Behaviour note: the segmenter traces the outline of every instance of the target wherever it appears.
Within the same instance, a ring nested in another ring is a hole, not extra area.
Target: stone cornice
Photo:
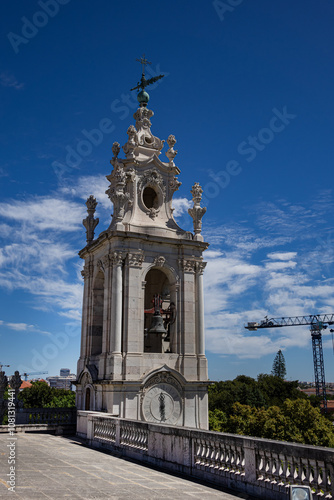
[[[79,256],[84,259],[90,254],[94,254],[104,243],[106,239],[115,240],[118,242],[122,242],[134,240],[138,241],[139,240],[143,242],[150,241],[153,243],[162,243],[167,244],[181,248],[191,248],[204,251],[209,247],[209,243],[200,241],[196,241],[192,239],[183,239],[179,238],[149,235],[143,234],[143,233],[112,230],[103,232],[89,247],[87,246],[79,252]]]

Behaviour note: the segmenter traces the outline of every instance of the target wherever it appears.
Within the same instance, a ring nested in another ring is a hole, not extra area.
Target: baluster
[[[214,468],[217,470],[219,470],[220,466],[220,443],[218,442],[216,442],[215,452],[214,459]]]
[[[200,444],[198,438],[195,438],[194,447],[194,463],[195,467],[198,467],[199,462],[200,462],[199,458],[200,450]]]
[[[332,464],[331,463],[327,463],[326,465],[325,463],[325,482],[326,482],[325,486],[325,490],[327,494],[326,498],[331,498],[331,493],[333,493],[332,487],[333,483],[334,472],[334,468]]]
[[[231,451],[229,447],[226,446],[225,449],[225,467],[224,471],[229,473],[230,469]]]
[[[277,455],[273,453],[271,455],[271,484],[275,485],[276,483],[277,485],[277,479],[278,462]]]
[[[201,462],[201,466],[204,467],[205,465],[205,459],[207,450],[206,443],[206,442],[203,438],[202,443],[202,447]]]
[[[315,488],[317,491],[317,469],[317,465],[315,460],[309,460],[309,486]]]
[[[315,482],[317,486],[316,487],[316,493],[320,493],[324,488],[325,477],[324,479],[324,477],[325,465],[323,461],[317,461],[316,464],[316,473]]]
[[[240,475],[241,471],[241,466],[240,468],[241,460],[241,450],[239,446],[235,446],[235,461],[234,465],[235,475]]]
[[[236,462],[235,450],[231,448],[230,449],[230,473],[235,473],[235,460]]]
[[[256,462],[257,468],[256,466],[257,472],[257,480],[259,481],[263,481],[264,479],[264,474],[263,470],[264,466],[264,459],[262,451],[258,451],[256,454]]]
[[[214,464],[215,448],[215,443],[214,441],[210,441],[209,444],[209,450],[208,465],[211,469],[214,468]]]
[[[279,454],[280,466],[279,471],[279,475],[280,479],[278,484],[279,486],[283,486],[285,485],[286,471],[287,464],[286,463],[286,459],[285,455],[281,454]]]
[[[219,471],[222,472],[224,471],[225,467],[225,448],[223,443],[222,442],[220,447],[219,454],[220,452],[219,461]]]

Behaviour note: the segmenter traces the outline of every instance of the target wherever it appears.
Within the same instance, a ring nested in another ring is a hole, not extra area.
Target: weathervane
[[[139,59],[137,57],[136,61],[141,63],[142,67],[142,75],[141,79],[134,88],[129,90],[137,90],[142,89],[138,93],[137,98],[141,106],[146,106],[149,100],[149,94],[144,90],[147,86],[154,83],[165,76],[163,74],[158,76],[153,77],[147,80],[145,77],[145,66],[153,64],[145,58],[145,54]]]

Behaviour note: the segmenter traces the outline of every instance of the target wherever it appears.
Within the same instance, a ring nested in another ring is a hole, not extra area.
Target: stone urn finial
[[[174,150],[174,147],[177,141],[176,142],[175,136],[171,134],[168,138],[167,141],[169,148],[165,154],[169,160],[169,164],[170,166],[174,166],[174,159],[178,152],[177,150]]]
[[[198,241],[203,241],[203,236],[201,235],[202,223],[202,218],[206,212],[206,208],[200,206],[200,204],[202,197],[203,190],[199,184],[200,183],[195,183],[191,191],[192,196],[194,205],[193,204],[193,208],[188,209],[189,215],[193,218],[194,232],[195,234],[194,239]]]
[[[96,200],[93,196],[94,195],[90,195],[86,202],[87,209],[88,215],[82,222],[84,226],[86,229],[86,238],[87,244],[91,243],[94,239],[94,231],[96,227],[99,222],[99,218],[94,218],[94,216],[98,202]]]

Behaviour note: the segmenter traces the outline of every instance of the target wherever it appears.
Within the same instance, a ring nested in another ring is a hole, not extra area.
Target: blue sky
[[[165,73],[165,78],[150,88],[153,133],[163,139],[176,135],[181,186],[175,197],[177,219],[182,228],[192,230],[192,220],[187,213],[194,181],[202,184],[207,212],[203,219],[203,234],[210,247],[205,256],[208,263],[205,274],[206,340],[210,379],[222,380],[245,374],[255,377],[261,372],[269,373],[278,348],[284,351],[289,379],[314,380],[310,333],[306,326],[248,333],[243,324],[261,319],[266,315],[274,317],[334,312],[333,251],[333,80],[334,6],[330,0],[282,0],[278,2],[239,0],[215,1],[123,2],[76,0],[5,1],[0,22],[0,111],[1,115],[0,200],[0,321],[1,363],[10,365],[6,373],[46,371],[52,376],[65,366],[75,373],[80,341],[80,314],[83,282],[80,273],[82,264],[76,253],[85,245],[85,230],[80,221],[85,217],[85,199],[92,193],[98,199],[99,232],[108,227],[113,207],[105,194],[112,142],[126,143],[126,128],[134,122],[135,94],[128,91],[140,80],[141,66],[134,60],[144,53],[151,62],[150,75]],[[326,381],[334,381],[333,352],[330,332],[323,332]]]

